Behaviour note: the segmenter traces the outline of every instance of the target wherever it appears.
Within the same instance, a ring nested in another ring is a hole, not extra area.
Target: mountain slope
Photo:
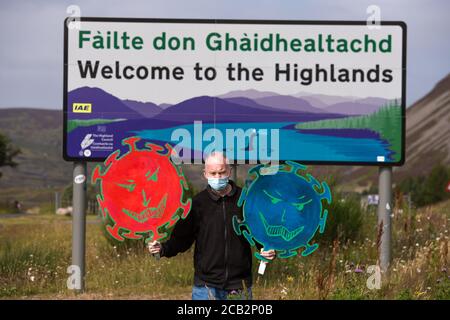
[[[62,160],[62,132],[63,116],[62,111],[58,110],[29,109],[25,108],[15,108],[13,109],[0,109],[0,132],[9,136],[13,144],[21,148],[22,152],[16,159],[19,165],[15,168],[5,167],[0,168],[3,175],[0,179],[0,188],[13,187],[23,187],[44,188],[63,185],[71,181],[71,164],[67,163]]]
[[[433,165],[439,162],[450,165],[450,73],[435,86],[431,92],[407,109],[406,118],[406,157],[407,161],[403,167],[397,170],[400,176],[422,172],[427,173]]]

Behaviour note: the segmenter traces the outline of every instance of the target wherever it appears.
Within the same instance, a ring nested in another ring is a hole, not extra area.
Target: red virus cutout
[[[121,144],[129,146],[129,151],[120,156],[120,149],[112,153],[104,162],[105,168],[102,173],[100,166],[96,166],[92,175],[92,183],[100,182],[100,193],[97,198],[105,221],[112,221],[113,225],[107,224],[106,229],[111,236],[120,241],[126,239],[141,239],[145,236],[145,241],[164,239],[167,235],[166,231],[161,234],[159,230],[166,230],[174,225],[180,217],[184,220],[190,211],[191,205],[191,198],[183,202],[184,193],[188,188],[185,178],[180,168],[171,161],[171,155],[175,152],[169,144],[165,145],[166,149],[160,146],[150,143],[146,143],[144,148],[138,149],[136,144],[141,139],[137,137],[131,137],[123,140]]]

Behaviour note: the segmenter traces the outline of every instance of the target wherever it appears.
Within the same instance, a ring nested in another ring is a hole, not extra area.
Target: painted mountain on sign
[[[131,100],[123,100],[123,103],[127,106],[145,117],[149,118],[154,116],[161,112],[163,109],[159,106],[153,103],[149,102],[143,102]]]
[[[378,111],[380,107],[387,104],[390,100],[376,97],[362,98],[319,95],[300,96],[288,95],[282,95],[267,91],[247,90],[234,91],[217,97],[209,96],[194,97],[172,105],[164,103],[158,105],[150,101],[122,100],[99,88],[91,87],[82,87],[68,92],[68,107],[69,119],[84,120],[100,119],[109,120],[154,118],[156,120],[166,120],[184,123],[199,120],[207,122],[236,122],[249,121],[253,122],[276,121],[310,121],[347,116],[371,114]],[[73,103],[91,103],[92,107],[91,113],[74,113],[71,108]]]
[[[259,104],[288,111],[297,112],[323,113],[338,113],[336,112],[327,112],[326,110],[314,107],[305,99],[295,97],[287,95],[275,95],[273,96],[263,97],[254,100]]]
[[[82,87],[68,92],[67,102],[69,117],[69,119],[75,118],[80,120],[97,119],[117,119],[121,118],[128,119],[135,119],[142,118],[143,115],[129,107],[126,103],[113,95],[99,88],[91,87]],[[73,103],[90,103],[92,107],[91,113],[76,113],[72,112],[72,107]]]
[[[321,119],[325,119],[342,117],[341,115],[328,113],[296,112],[290,112],[283,109],[271,108],[250,100],[230,100],[207,96],[202,96],[186,100],[178,104],[172,106],[166,109],[152,119],[178,121],[184,123],[192,123],[196,120],[201,120],[206,123],[217,122],[215,123],[232,122],[274,122],[297,121],[313,121]]]
[[[352,96],[340,96],[320,94],[313,94],[302,92],[291,95],[283,95],[268,91],[260,91],[251,89],[249,90],[240,90],[234,91],[218,96],[229,101],[249,105],[254,102],[262,106],[266,106],[283,111],[317,113],[351,115],[366,115],[378,111],[380,107],[394,101],[389,99],[378,97],[368,97],[364,98]],[[243,100],[239,101],[241,99],[248,99],[252,101],[250,102]]]
[[[106,158],[112,151],[122,147],[121,142],[124,138],[136,135],[145,140],[160,144],[174,143],[173,132],[178,129],[189,137],[196,136],[194,123],[200,120],[203,130],[216,129],[224,136],[231,130],[263,130],[258,140],[268,140],[273,131],[279,138],[280,145],[278,157],[283,160],[292,159],[300,159],[304,161],[330,161],[366,163],[379,161],[398,162],[401,156],[401,109],[398,104],[387,104],[383,98],[365,98],[325,96],[306,97],[277,94],[272,92],[252,90],[237,91],[220,96],[196,96],[170,105],[163,102],[156,104],[152,101],[122,100],[99,88],[82,87],[68,93],[68,106],[67,145],[72,146],[66,151],[69,158],[80,156],[80,142],[88,135],[94,133],[103,133],[113,136],[113,145],[106,143],[92,150],[92,157],[99,159]],[[206,145],[191,145],[192,139],[184,137],[178,141],[189,158],[191,150],[194,154],[200,154]],[[92,113],[82,113],[72,112],[71,105],[76,102],[92,104]],[[250,151],[252,146],[256,151],[255,139],[250,139],[244,150]],[[254,160],[255,154],[235,156]],[[270,147],[271,152],[276,149]]]

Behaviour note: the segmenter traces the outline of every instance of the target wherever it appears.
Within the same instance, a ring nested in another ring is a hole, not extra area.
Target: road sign
[[[170,143],[180,154],[185,163],[202,157],[202,152],[221,149],[233,160],[260,161],[264,159],[295,160],[307,164],[375,165],[379,166],[400,165],[404,163],[406,27],[403,22],[382,22],[380,29],[369,28],[364,21],[277,21],[81,18],[74,27],[65,26],[64,92],[64,159],[75,161],[103,161],[114,150],[127,148],[119,143],[126,137],[136,136],[157,144]]]

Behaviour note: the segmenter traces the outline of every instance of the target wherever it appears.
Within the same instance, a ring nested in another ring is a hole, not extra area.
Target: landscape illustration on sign
[[[172,146],[180,143],[171,139],[173,130],[183,128],[194,134],[194,121],[201,121],[203,130],[213,128],[225,133],[226,129],[240,128],[244,130],[255,129],[255,133],[260,129],[279,129],[279,160],[295,159],[303,161],[326,161],[330,159],[340,162],[352,161],[357,162],[377,162],[397,163],[401,161],[402,114],[401,99],[389,99],[381,97],[366,97],[340,96],[301,92],[290,95],[284,95],[269,91],[247,90],[238,90],[215,96],[197,96],[172,104],[157,104],[147,101],[122,100],[100,88],[85,86],[69,91],[67,95],[67,145],[71,147],[66,151],[70,157],[87,156],[91,155],[84,150],[94,146],[79,145],[88,137],[96,140],[96,135],[111,136],[110,142],[98,144],[95,153],[97,157],[106,157],[113,151],[121,148],[121,142],[124,138],[136,136],[151,142],[163,145],[168,142]],[[89,113],[76,111],[74,105],[89,104]],[[184,150],[191,149],[195,152],[194,145],[189,141],[183,146]],[[253,146],[251,137],[246,143],[245,151],[251,150]],[[201,148],[209,143],[203,141]]]

